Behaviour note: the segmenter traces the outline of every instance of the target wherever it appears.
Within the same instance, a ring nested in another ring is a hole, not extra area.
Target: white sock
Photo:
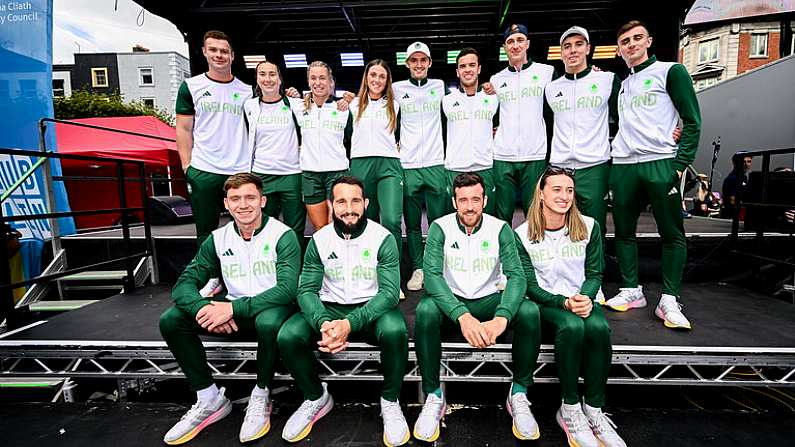
[[[213,383],[212,385],[204,389],[199,390],[196,392],[197,394],[198,401],[202,403],[212,403],[217,397],[219,393],[218,387]]]
[[[564,401],[562,404],[563,409],[568,412],[573,412],[578,410],[582,410],[579,404],[566,404]]]
[[[261,388],[257,385],[256,384],[252,391],[251,396],[253,397],[257,397],[268,398],[269,396],[269,392],[268,388]]]

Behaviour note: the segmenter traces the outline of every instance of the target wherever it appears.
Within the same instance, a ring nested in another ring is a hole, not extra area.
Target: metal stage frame
[[[781,348],[650,346],[613,345],[613,368],[608,384],[667,385],[778,386],[795,387],[795,348]],[[92,378],[145,380],[184,378],[165,342],[60,341],[45,345],[38,341],[0,340],[0,378],[15,377],[38,378]],[[444,343],[442,357],[442,382],[510,382],[511,378],[511,344],[499,344],[484,350],[473,349],[465,343]],[[378,367],[379,352],[372,346],[362,343],[351,343],[349,349],[333,356],[317,353],[323,380],[382,380]],[[205,342],[208,362],[217,379],[255,379],[256,342]],[[537,383],[557,383],[554,365],[554,347],[543,343],[534,376]],[[408,372],[403,380],[417,382],[421,380],[415,354],[410,343]],[[275,380],[291,380],[290,375],[277,370]]]

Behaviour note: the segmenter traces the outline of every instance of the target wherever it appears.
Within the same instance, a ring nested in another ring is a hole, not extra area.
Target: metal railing
[[[0,232],[0,258],[5,260],[6,265],[0,265],[0,324],[5,319],[12,316],[14,307],[13,289],[36,284],[46,284],[64,277],[78,273],[108,267],[122,263],[126,274],[123,281],[125,290],[132,290],[136,288],[135,271],[135,259],[150,257],[154,282],[156,282],[156,265],[155,252],[147,203],[146,174],[144,161],[140,161],[60,153],[48,151],[46,145],[47,122],[120,133],[161,140],[174,141],[168,138],[62,120],[44,118],[40,122],[40,150],[36,151],[0,148],[0,155],[35,157],[33,165],[0,196],[0,223],[40,220],[45,219],[49,222],[53,252],[53,258],[62,255],[61,238],[58,223],[58,218],[106,214],[119,214],[123,240],[123,254],[108,260],[45,274],[26,280],[11,283],[11,262],[5,231]],[[116,175],[110,177],[106,175],[101,177],[82,176],[82,180],[116,180],[119,199],[118,207],[71,211],[51,211],[57,209],[54,197],[53,181],[65,181],[68,177],[52,175],[49,162],[54,159],[93,162],[112,163],[116,165]],[[45,198],[50,212],[11,216],[3,216],[2,202],[11,198],[14,192],[34,175],[38,167],[43,169]],[[144,242],[145,246],[143,251],[134,251],[130,232],[131,224],[134,213],[143,213]],[[126,187],[131,181],[139,184],[141,206],[130,206]],[[130,176],[125,168],[132,166],[138,176]]]

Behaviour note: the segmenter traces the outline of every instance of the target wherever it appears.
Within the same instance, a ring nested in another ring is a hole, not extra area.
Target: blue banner
[[[0,148],[39,150],[39,134],[38,123],[40,118],[53,118],[52,85],[52,0],[36,0],[16,1],[0,0],[0,110],[4,118],[5,130],[0,133]],[[47,197],[47,186],[41,168],[1,204],[3,216],[28,215],[49,212]],[[20,254],[24,268],[24,277],[29,278],[39,274],[41,270],[41,252],[45,242],[53,235],[48,220],[13,222],[11,226],[20,231],[23,236]],[[0,191],[5,191],[32,167],[37,158],[19,155],[0,155]],[[69,207],[63,183],[59,181],[52,184],[52,189],[57,211],[68,211]],[[60,235],[74,233],[75,229],[72,218],[63,218],[58,220]],[[54,127],[47,131],[46,146],[51,150],[56,149]],[[55,159],[51,163],[53,177],[61,175],[60,164]]]

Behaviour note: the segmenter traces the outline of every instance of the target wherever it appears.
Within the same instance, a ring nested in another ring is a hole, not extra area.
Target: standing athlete
[[[343,111],[336,104],[331,88],[333,76],[331,69],[325,62],[314,61],[307,67],[307,81],[311,92],[302,99],[290,98],[290,102],[301,130],[301,140],[300,163],[302,171],[302,184],[303,196],[309,219],[316,231],[330,223],[328,203],[330,197],[331,183],[348,172],[350,143],[353,124],[352,116],[347,108]]]
[[[239,437],[241,442],[250,442],[263,436],[269,431],[271,406],[268,387],[273,375],[274,363],[278,357],[276,339],[280,327],[295,311],[295,302],[300,266],[300,249],[295,233],[279,221],[261,214],[267,198],[261,194],[262,183],[259,176],[249,173],[231,175],[225,182],[223,188],[227,193],[223,203],[234,220],[223,227],[215,230],[203,242],[196,256],[180,276],[171,293],[175,305],[164,312],[160,319],[160,331],[192,389],[197,393],[197,403],[165,434],[164,442],[170,445],[182,444],[194,438],[202,429],[228,415],[232,407],[231,402],[214,383],[200,334],[230,335],[235,338],[256,336],[258,342],[256,363],[257,367],[257,382],[251,394]],[[212,277],[222,277],[228,293],[225,298],[210,300],[201,296],[198,289]]]
[[[395,97],[400,107],[399,120],[399,136],[401,163],[404,169],[404,203],[403,210],[406,227],[408,251],[413,273],[407,284],[407,290],[420,290],[423,285],[423,275],[422,266],[423,248],[421,222],[423,198],[427,209],[427,219],[429,223],[445,214],[447,208],[446,175],[444,167],[444,153],[443,130],[440,113],[442,100],[447,92],[444,82],[437,79],[428,79],[428,70],[432,63],[430,51],[427,45],[421,42],[415,42],[408,46],[406,64],[411,75],[408,80],[396,82],[394,86]]]
[[[222,210],[223,186],[228,176],[241,172],[249,172],[251,167],[251,153],[248,149],[246,124],[243,114],[243,102],[252,96],[251,87],[234,77],[231,70],[234,54],[229,37],[221,31],[209,31],[204,34],[202,52],[208,63],[208,72],[183,80],[179,88],[175,105],[176,119],[176,144],[190,190],[190,196],[196,227],[198,247],[218,227],[219,215]]]
[[[283,81],[279,67],[271,61],[259,62],[255,69],[257,82],[255,97],[246,101],[244,108],[249,125],[248,144],[253,155],[252,172],[256,173],[263,181],[263,193],[268,197],[264,213],[277,219],[282,213],[282,220],[295,231],[300,242],[304,239],[306,213],[301,193],[301,171],[299,157],[299,145],[297,121],[283,92]]]
[[[523,25],[512,24],[504,31],[504,48],[508,58],[509,66],[491,77],[488,92],[496,92],[500,108],[500,124],[495,134],[493,171],[496,187],[496,216],[511,225],[514,211],[517,189],[520,193],[522,210],[526,213],[534,186],[545,168],[547,155],[547,128],[544,117],[544,87],[556,77],[553,66],[531,61],[526,53],[529,47],[529,36],[527,28]]]
[[[472,48],[464,48],[459,53],[456,60],[456,74],[459,80],[459,89],[451,92],[445,96],[442,105],[443,114],[446,119],[445,169],[447,170],[447,184],[448,192],[451,198],[453,179],[460,173],[477,172],[484,181],[486,198],[484,212],[493,215],[496,199],[493,195],[495,186],[492,172],[493,158],[493,136],[498,117],[498,101],[492,96],[487,95],[478,84],[478,79],[481,69],[479,52]]]
[[[392,78],[388,63],[380,58],[368,63],[365,68],[357,98],[352,102],[350,107],[354,121],[351,151],[351,174],[362,180],[369,204],[366,211],[367,217],[378,222],[391,232],[397,244],[399,260],[402,249],[402,238],[401,221],[403,206],[403,174],[395,134],[397,124],[398,104],[395,100],[392,85]]]
[[[622,279],[621,292],[605,303],[613,309],[623,311],[648,305],[638,282],[636,230],[639,216],[646,205],[650,204],[662,241],[662,254],[661,258],[663,282],[662,295],[654,313],[670,328],[691,329],[690,323],[681,311],[678,301],[683,270],[686,262],[686,241],[681,210],[681,193],[678,188],[681,174],[694,159],[700,135],[700,111],[690,76],[682,64],[658,61],[647,53],[653,41],[644,23],[632,20],[620,28],[617,34],[619,52],[629,68],[629,75],[622,83],[618,101],[619,129],[612,145],[613,165],[610,178],[610,186],[613,193],[613,210],[616,238],[616,252]],[[682,135],[678,145],[672,136],[679,120],[683,120]]]
[[[446,404],[440,383],[441,335],[458,329],[473,348],[485,348],[496,343],[496,339],[510,326],[514,330],[512,347],[513,367],[513,382],[509,392],[506,407],[513,419],[512,432],[520,440],[538,439],[540,433],[527,398],[527,389],[532,383],[540,342],[540,325],[538,308],[534,302],[525,299],[526,281],[517,253],[515,238],[511,229],[505,222],[482,212],[486,199],[482,177],[475,173],[463,173],[455,178],[453,186],[455,212],[434,221],[429,228],[424,261],[427,294],[422,298],[416,309],[415,346],[422,379],[422,388],[427,397],[422,410],[414,426],[414,437],[425,442],[434,442],[440,436],[440,422],[445,412]],[[502,273],[508,278],[503,292],[498,287]]]
[[[397,307],[399,300],[399,261],[394,237],[382,226],[364,216],[367,201],[362,182],[354,177],[344,176],[334,181],[332,189],[333,224],[316,231],[307,247],[298,295],[301,312],[292,316],[279,331],[278,342],[283,361],[306,399],[285,424],[281,437],[290,442],[296,442],[308,436],[314,423],[333,408],[333,399],[319,378],[314,350],[335,354],[346,349],[350,336],[380,347],[384,380],[380,403],[384,427],[383,441],[388,446],[404,445],[409,439],[410,434],[398,400],[407,363],[408,349],[408,335],[405,320]]]

